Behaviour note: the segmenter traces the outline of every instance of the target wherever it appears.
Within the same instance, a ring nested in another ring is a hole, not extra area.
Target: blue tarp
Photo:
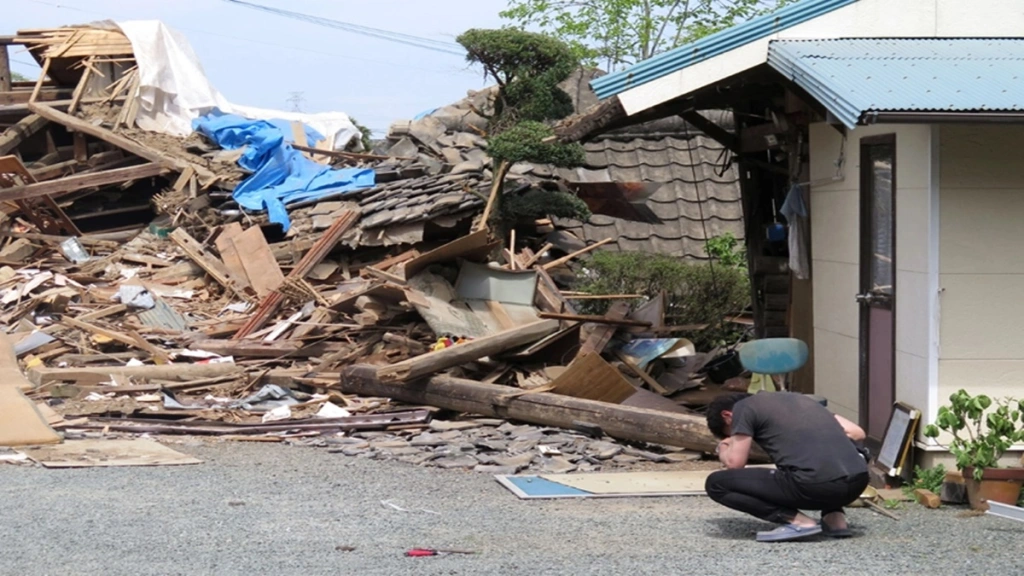
[[[376,183],[374,170],[356,168],[336,169],[311,161],[291,146],[291,124],[282,120],[252,120],[236,115],[226,114],[216,111],[192,121],[193,129],[199,131],[225,149],[230,150],[247,147],[237,163],[253,173],[235,188],[233,196],[241,207],[254,211],[268,210],[270,222],[281,224],[286,233],[291,225],[285,204],[313,200],[329,195],[373,187]],[[306,126],[307,142],[321,141],[323,136]]]

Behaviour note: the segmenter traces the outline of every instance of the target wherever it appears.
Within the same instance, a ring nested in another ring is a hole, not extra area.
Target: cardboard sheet
[[[46,418],[40,413],[35,404],[26,397],[22,391],[33,387],[20,370],[10,338],[5,334],[0,333],[0,446],[19,446],[60,443],[62,439],[48,424]]]
[[[29,458],[47,468],[70,468],[93,467],[175,465],[200,464],[202,461],[176,451],[153,440],[141,439],[86,439],[84,440],[71,440],[59,445],[34,447],[21,450]]]
[[[497,475],[495,479],[521,499],[588,498],[604,498],[705,495],[704,484],[706,479],[714,470],[692,471],[559,474],[535,475]],[[753,466],[773,468],[774,465]]]

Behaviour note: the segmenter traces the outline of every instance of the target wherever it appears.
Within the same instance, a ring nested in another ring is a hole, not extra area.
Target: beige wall
[[[1024,125],[945,125],[939,128],[941,210],[940,215],[940,273],[942,313],[941,322],[942,343],[939,356],[939,402],[944,405],[951,393],[962,387],[973,393],[984,393],[998,397],[1009,395],[1024,398],[1024,164],[1021,160],[1024,147]]]
[[[928,413],[937,370],[933,350],[937,342],[937,330],[934,310],[937,279],[937,257],[935,253],[937,212],[933,155],[933,128],[925,125],[893,125],[862,127],[848,133],[844,147],[842,135],[826,123],[813,124],[810,131],[811,166],[812,270],[814,305],[815,392],[828,398],[830,407],[837,413],[856,421],[859,415],[859,306],[855,299],[859,289],[860,194],[859,190],[860,138],[885,134],[896,134],[897,235],[896,242],[896,323],[896,397]],[[845,156],[841,179],[836,180],[836,162],[842,149]]]

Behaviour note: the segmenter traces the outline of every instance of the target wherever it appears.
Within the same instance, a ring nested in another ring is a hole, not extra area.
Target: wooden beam
[[[51,181],[30,184],[3,189],[0,193],[0,201],[12,201],[73,192],[89,188],[121,183],[131,180],[157,176],[166,173],[167,169],[155,163],[143,164],[145,165],[115,169],[97,173],[84,174],[71,176]]]
[[[12,76],[10,66],[9,55],[6,44],[0,43],[0,92],[9,92],[12,88]]]
[[[592,251],[600,247],[613,241],[613,238],[607,238],[596,243],[558,259],[545,264],[540,268],[546,271],[568,262],[573,259],[584,254]]]
[[[573,321],[589,323],[604,324],[616,326],[624,326],[650,328],[651,323],[647,322],[607,316],[569,314],[563,313],[558,313],[540,312],[539,317],[544,318]]]
[[[185,253],[188,257],[204,270],[216,281],[224,287],[246,301],[251,300],[232,280],[226,266],[221,261],[211,254],[197,241],[182,228],[176,228],[169,236]]]
[[[172,170],[182,172],[190,166],[203,178],[212,178],[216,175],[206,168],[163,154],[156,150],[109,130],[37,102],[30,102],[27,107],[33,112],[53,122],[63,125],[69,129],[87,134],[105,141],[128,152]]]
[[[20,145],[23,141],[43,128],[49,121],[36,114],[32,114],[20,120],[0,135],[0,155],[5,155]]]
[[[706,135],[715,140],[736,154],[740,154],[740,149],[738,140],[736,136],[712,122],[695,110],[690,110],[679,114],[683,119],[699,129]]]
[[[211,364],[180,364],[129,366],[100,366],[65,368],[33,368],[28,371],[28,377],[33,384],[39,385],[54,382],[65,381],[87,383],[97,383],[107,381],[115,375],[138,378],[144,381],[151,379],[186,382],[201,378],[224,376],[237,373],[241,374],[242,370],[234,364],[220,363]]]
[[[542,392],[511,397],[503,402],[500,398],[509,396],[510,387],[488,384],[441,375],[408,383],[385,383],[376,378],[376,366],[353,366],[343,370],[337,389],[343,392],[372,397],[385,397],[412,404],[434,406],[451,410],[568,429],[599,429],[613,438],[674,446],[710,453],[716,449],[718,442],[708,429],[704,417],[632,407]],[[766,461],[765,453],[758,449],[752,451],[751,461]]]
[[[428,353],[400,362],[378,368],[376,375],[383,381],[405,381],[441,371],[448,368],[475,361],[481,358],[535,342],[558,330],[559,322],[542,320],[507,330],[437,351]]]

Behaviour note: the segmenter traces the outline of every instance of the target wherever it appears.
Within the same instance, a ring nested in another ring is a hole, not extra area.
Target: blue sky
[[[221,0],[3,0],[3,29],[0,34],[14,34],[17,29],[56,27],[99,20],[159,20],[187,35],[210,80],[230,100],[238,104],[288,110],[292,105],[288,100],[292,92],[302,92],[301,108],[308,112],[339,111],[347,113],[379,135],[394,121],[462,99],[467,90],[485,87],[479,68],[470,68],[461,57],[395,43],[244,8]],[[503,24],[497,13],[506,6],[506,0],[250,0],[255,3],[365,26],[450,42],[461,32],[472,27],[497,27]],[[12,69],[33,78],[39,73],[30,56],[11,46]]]

